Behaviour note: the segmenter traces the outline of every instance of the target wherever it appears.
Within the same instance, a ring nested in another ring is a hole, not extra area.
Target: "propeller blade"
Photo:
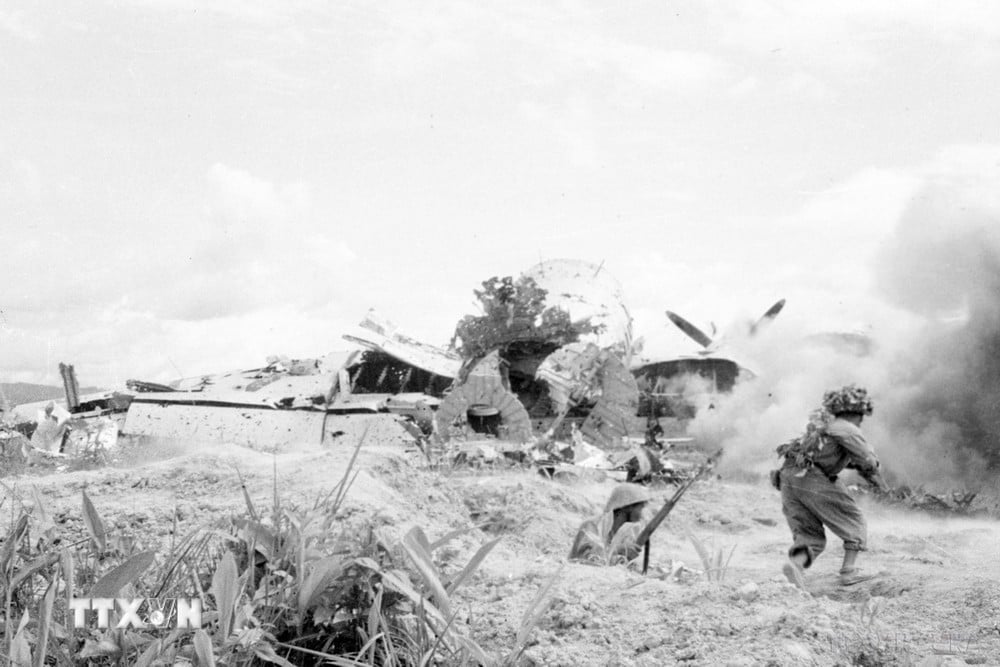
[[[769,308],[759,320],[750,327],[750,336],[757,334],[756,333],[761,327],[770,322],[781,312],[785,304],[785,299],[781,299]]]
[[[680,316],[670,311],[666,311],[667,317],[683,332],[703,347],[708,348],[713,342],[711,338],[695,326]]]

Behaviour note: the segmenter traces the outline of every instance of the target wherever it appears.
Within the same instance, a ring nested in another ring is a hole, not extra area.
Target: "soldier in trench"
[[[644,487],[633,484],[620,484],[613,490],[602,515],[596,518],[585,521],[579,528],[569,555],[569,560],[606,564],[634,561],[640,554],[643,547],[635,542],[643,527],[642,513],[650,499],[650,494]]]
[[[880,472],[880,462],[859,428],[864,418],[873,413],[873,404],[864,388],[849,385],[839,389],[826,392],[823,399],[823,410],[814,412],[805,434],[778,448],[778,455],[785,457],[781,469],[772,473],[772,482],[781,491],[782,509],[792,533],[793,543],[788,552],[789,560],[783,567],[784,575],[795,585],[804,588],[804,570],[810,567],[826,546],[825,527],[829,529],[843,541],[844,554],[839,576],[840,585],[851,585],[872,578],[857,569],[856,563],[859,553],[867,548],[867,525],[859,507],[838,477],[846,467],[856,469],[865,479],[883,491],[886,487]]]

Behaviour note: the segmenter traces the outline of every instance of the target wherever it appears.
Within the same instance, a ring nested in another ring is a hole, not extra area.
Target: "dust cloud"
[[[776,322],[769,331],[747,342],[740,353],[753,358],[762,374],[751,382],[744,382],[691,423],[688,431],[702,442],[727,449],[722,472],[731,476],[755,476],[779,464],[773,449],[803,431],[810,411],[818,407],[825,391],[851,382],[867,387],[875,402],[875,413],[861,425],[881,458],[890,483],[924,487],[933,493],[957,488],[978,489],[993,483],[991,470],[1000,464],[1000,195],[994,192],[1000,171],[995,162],[986,169],[947,169],[925,175],[925,181],[881,247],[872,270],[872,292],[861,299],[879,306],[864,314],[872,326],[872,350],[861,350],[841,331],[819,339]]]

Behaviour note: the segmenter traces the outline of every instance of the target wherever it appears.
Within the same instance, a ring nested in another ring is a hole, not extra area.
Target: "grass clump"
[[[470,580],[501,538],[484,541],[466,562],[441,565],[455,555],[446,545],[468,530],[455,531],[433,540],[417,526],[395,541],[386,539],[373,521],[343,511],[343,502],[354,478],[357,450],[343,478],[325,495],[304,506],[283,504],[276,490],[270,506],[260,512],[244,488],[245,512],[214,526],[199,528],[173,544],[165,555],[141,548],[135,539],[108,531],[100,514],[84,489],[80,509],[87,536],[70,544],[58,533],[37,492],[33,506],[19,508],[0,548],[0,588],[4,599],[3,652],[11,665],[173,665],[365,665],[396,666],[452,664],[515,665],[550,600],[555,578],[544,587],[526,612],[510,652],[502,656],[490,655],[471,638],[471,629],[459,622],[455,593]],[[112,612],[110,628],[73,628],[72,597],[198,599],[203,608],[201,629],[114,628],[119,618]]]

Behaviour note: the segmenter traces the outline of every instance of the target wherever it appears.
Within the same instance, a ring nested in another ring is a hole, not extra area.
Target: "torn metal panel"
[[[620,358],[612,350],[599,348],[595,343],[572,343],[561,348],[546,358],[539,368],[537,377],[548,385],[550,394],[558,412],[562,415],[572,407],[584,406],[590,409],[580,430],[585,438],[605,446],[618,446],[634,429],[634,418],[638,409],[638,389],[634,378]]]
[[[220,442],[256,447],[278,447],[292,444],[307,443],[319,444],[322,440],[326,413],[317,411],[281,410],[247,406],[223,408],[213,405],[186,404],[170,402],[135,401],[129,409],[122,432],[129,435],[138,435],[195,442]]]
[[[281,356],[269,356],[267,365],[260,368],[187,378],[171,383],[174,393],[150,392],[143,394],[144,399],[154,394],[157,401],[173,401],[189,403],[193,401],[213,401],[220,404],[239,405],[269,405],[285,408],[305,408],[325,405],[336,380],[340,357],[333,355],[319,359],[291,359]]]
[[[598,347],[614,349],[627,363],[630,356],[633,342],[632,317],[625,303],[624,293],[620,284],[603,266],[579,260],[565,259],[555,259],[542,262],[526,271],[524,275],[533,278],[537,285],[547,291],[546,305],[560,308],[568,312],[573,322],[585,320],[594,325],[596,332],[579,337],[581,341],[595,343]]]
[[[554,409],[558,413],[565,411],[571,406],[593,403],[600,394],[600,387],[597,380],[600,369],[611,355],[609,351],[601,349],[593,343],[572,343],[557,350],[547,357],[540,365],[535,376],[547,384]]]
[[[361,345],[369,349],[382,352],[433,374],[449,378],[457,377],[463,361],[458,356],[443,349],[417,341],[401,333],[393,323],[380,317],[374,310],[369,310],[363,321],[352,332],[342,335],[344,339]]]
[[[381,351],[373,350],[366,350],[359,355],[358,359],[345,368],[346,376],[340,380],[340,387],[352,394],[369,393],[400,394],[411,394],[418,393],[434,397],[443,396],[446,390],[451,386],[453,379],[430,372]]]
[[[268,409],[275,409],[279,406],[268,397],[236,391],[214,391],[212,392],[181,392],[155,393],[151,392],[138,395],[133,399],[132,406],[139,404],[153,404],[164,405],[173,404],[209,407],[242,407]]]
[[[508,390],[504,383],[500,367],[500,358],[496,352],[484,358],[471,369],[465,381],[455,387],[441,403],[435,416],[436,430],[439,439],[446,440],[450,438],[452,426],[455,422],[467,424],[469,409],[475,406],[487,406],[498,410],[501,422],[500,433],[502,438],[518,442],[526,442],[531,439],[531,424],[527,411],[514,394]]]
[[[154,392],[158,393],[178,391],[173,387],[158,383],[131,379],[126,380],[126,387],[130,390],[137,393],[147,393]]]
[[[60,363],[59,368],[60,374],[63,381],[66,403],[70,412],[78,412],[80,401],[79,394],[79,387],[74,367],[64,363]]]
[[[99,416],[111,413],[124,412],[133,398],[132,394],[127,392],[108,391],[96,393],[86,394],[78,396],[77,412],[73,416],[82,418]],[[13,408],[9,413],[9,418],[14,424],[36,423],[48,404],[53,403],[58,410],[68,413],[65,400],[48,400],[21,404]]]
[[[638,388],[634,377],[622,361],[615,355],[610,355],[602,366],[598,374],[601,395],[587,417],[581,429],[585,437],[604,444],[616,446],[626,437],[635,432],[635,417],[638,411]]]

